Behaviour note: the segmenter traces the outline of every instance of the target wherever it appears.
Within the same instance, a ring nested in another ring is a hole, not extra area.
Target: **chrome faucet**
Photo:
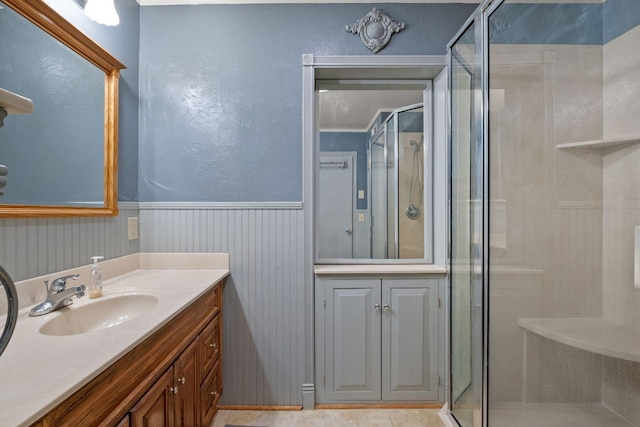
[[[67,289],[66,287],[68,279],[76,280],[79,276],[78,274],[61,277],[53,280],[49,286],[48,281],[44,281],[45,287],[47,291],[47,299],[30,310],[29,317],[38,316],[47,314],[73,303],[72,298],[74,295],[78,298],[84,296],[86,288],[85,284]]]

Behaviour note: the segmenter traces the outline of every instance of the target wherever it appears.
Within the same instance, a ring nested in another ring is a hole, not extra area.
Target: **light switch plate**
[[[365,198],[365,194],[364,190],[358,190],[358,199],[363,199]]]
[[[131,240],[137,240],[138,238],[138,217],[129,217],[128,220],[128,239]]]
[[[364,213],[359,213],[358,216],[358,222],[363,222],[365,221],[365,217]]]

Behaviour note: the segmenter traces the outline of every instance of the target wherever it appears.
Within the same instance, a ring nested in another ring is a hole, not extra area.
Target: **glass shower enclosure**
[[[429,204],[425,202],[425,173],[429,174],[431,170],[425,169],[425,159],[429,159],[430,144],[425,144],[425,117],[423,103],[393,110],[381,124],[370,139],[368,148],[371,217],[371,251],[373,259],[419,259],[428,258],[430,254],[425,247],[425,242],[431,241],[426,234],[431,231],[424,224],[430,224],[432,215]]]
[[[627,0],[522,2],[518,0],[484,1],[449,45],[450,123],[450,192],[451,232],[449,294],[449,420],[463,427],[640,426],[640,120],[640,2]]]

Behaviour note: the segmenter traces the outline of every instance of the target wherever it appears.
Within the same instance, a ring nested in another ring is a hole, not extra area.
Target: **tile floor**
[[[438,414],[439,409],[348,409],[344,410],[282,411],[236,411],[222,410],[217,413],[211,427],[223,427],[227,424],[232,424],[254,426],[281,427],[443,427]]]

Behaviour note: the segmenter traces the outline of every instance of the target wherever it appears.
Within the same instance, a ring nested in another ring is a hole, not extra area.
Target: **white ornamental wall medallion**
[[[345,26],[346,31],[359,35],[364,45],[370,50],[375,53],[383,49],[387,44],[394,33],[398,33],[405,28],[405,23],[399,23],[378,9],[374,8],[373,10],[357,21],[354,24]]]

